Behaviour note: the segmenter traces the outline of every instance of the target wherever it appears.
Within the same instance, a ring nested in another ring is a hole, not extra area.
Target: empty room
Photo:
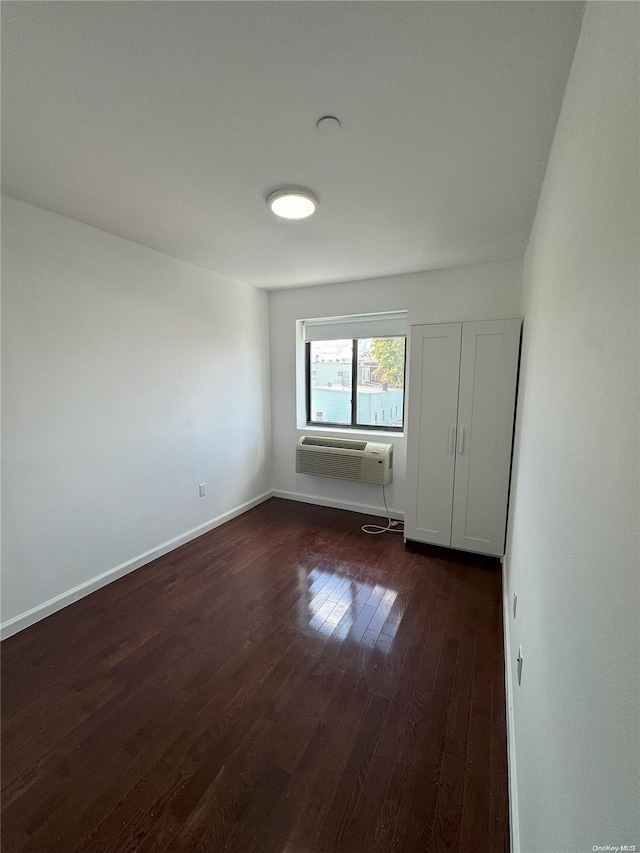
[[[92,0],[2,0],[2,488],[1,493],[2,853],[432,853],[582,853],[640,849],[640,243],[639,106],[640,5],[635,2],[328,0]]]

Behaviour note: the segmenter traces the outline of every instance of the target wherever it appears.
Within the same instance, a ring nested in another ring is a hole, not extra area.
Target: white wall
[[[271,368],[273,447],[273,486],[276,494],[347,508],[364,510],[369,507],[383,515],[381,491],[379,487],[295,474],[295,444],[301,434],[321,431],[316,428],[298,429],[296,415],[296,320],[309,318],[401,310],[408,310],[408,324],[450,322],[515,317],[520,317],[522,260],[512,260],[496,263],[475,265],[421,273],[339,284],[275,291],[270,293],[271,335]],[[390,508],[400,515],[405,511],[406,442],[404,437],[392,433],[382,437],[380,432],[363,433],[359,435],[395,443],[394,482],[386,489]],[[334,430],[335,434],[347,436],[348,432]]]
[[[518,618],[507,617],[513,709],[512,772],[516,771],[520,849],[525,853],[588,852],[600,845],[640,844],[639,611],[638,331],[639,249],[638,180],[638,7],[637,3],[588,3],[525,262],[524,287],[524,335],[511,526],[506,564],[507,600],[518,590]],[[524,660],[522,686],[515,681],[515,657],[521,643]]]
[[[60,216],[5,197],[3,201],[3,577],[2,618],[6,635],[158,554],[159,546],[198,527],[200,532],[270,489],[268,294]],[[208,483],[207,497],[197,497],[200,482]]]

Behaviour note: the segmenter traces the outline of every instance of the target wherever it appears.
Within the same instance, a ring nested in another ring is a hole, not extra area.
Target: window
[[[321,424],[369,429],[403,430],[406,337],[397,335],[365,338],[307,341],[306,346],[306,403],[307,425]]]

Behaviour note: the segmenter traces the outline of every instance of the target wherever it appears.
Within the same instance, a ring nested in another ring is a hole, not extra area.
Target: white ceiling
[[[525,249],[580,25],[583,4],[572,2],[56,2],[2,3],[3,189],[6,193],[256,286],[273,288],[367,278],[520,256]],[[303,223],[282,222],[271,215],[263,201],[270,190],[287,183],[308,186],[321,198],[319,212]],[[315,122],[326,113],[339,117],[343,128],[335,136],[318,133]]]

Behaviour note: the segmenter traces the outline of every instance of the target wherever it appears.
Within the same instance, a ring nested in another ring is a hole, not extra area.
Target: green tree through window
[[[376,362],[376,373],[380,381],[398,388],[404,388],[405,360],[405,339],[401,337],[382,337],[372,339],[371,353]]]

